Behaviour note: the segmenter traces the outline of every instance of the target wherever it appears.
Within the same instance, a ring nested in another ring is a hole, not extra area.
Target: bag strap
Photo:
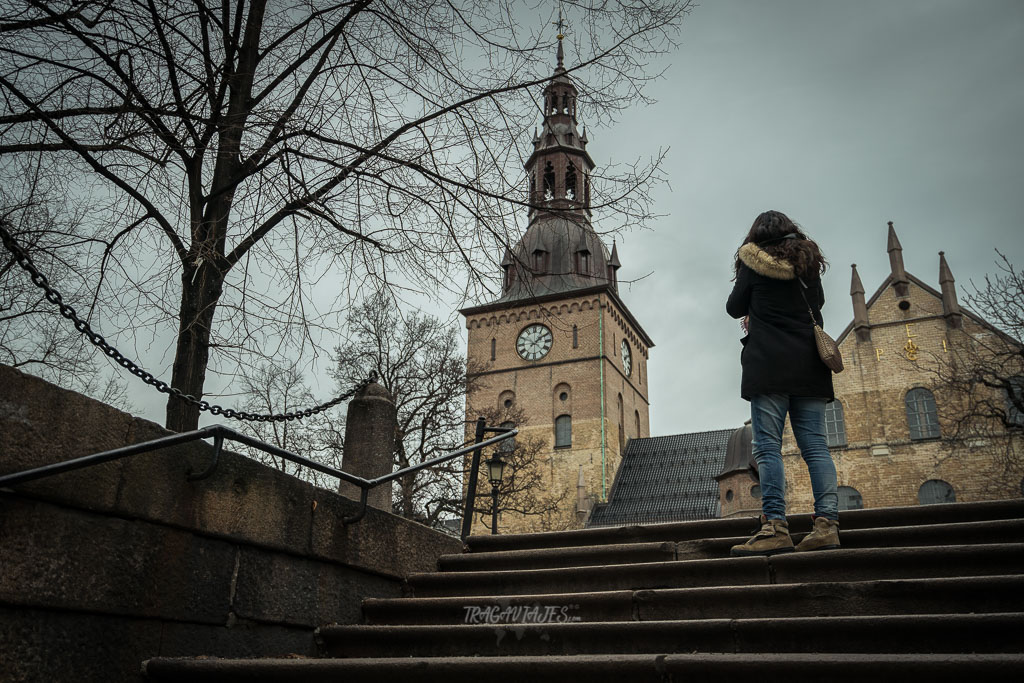
[[[801,277],[796,277],[800,287],[799,291],[805,302],[811,320],[812,326],[819,326],[808,300],[804,292],[808,287]]]

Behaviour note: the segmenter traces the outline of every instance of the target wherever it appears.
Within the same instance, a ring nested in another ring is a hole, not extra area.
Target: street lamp
[[[495,453],[487,462],[489,476],[489,480],[492,485],[492,535],[497,533],[498,501],[498,494],[499,486],[502,480],[504,470],[506,463]]]

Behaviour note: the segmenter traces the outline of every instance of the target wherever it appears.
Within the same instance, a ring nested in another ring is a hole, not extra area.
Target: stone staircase
[[[531,681],[716,681],[727,676],[759,681],[829,681],[998,680],[1024,680],[1024,499],[1003,501],[842,512],[840,550],[731,559],[727,550],[757,529],[755,519],[731,519],[534,534],[470,537],[464,554],[441,557],[437,571],[408,576],[406,598],[364,600],[364,624],[323,626],[321,659],[151,659],[143,667],[153,681]],[[795,541],[811,529],[809,514],[789,517]]]

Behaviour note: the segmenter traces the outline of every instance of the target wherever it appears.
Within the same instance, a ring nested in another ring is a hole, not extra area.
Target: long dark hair
[[[778,211],[771,210],[762,213],[755,219],[741,246],[750,243],[754,243],[774,258],[785,261],[793,265],[795,274],[799,277],[818,277],[826,271],[828,264],[818,245],[805,234],[797,224],[784,214]],[[741,262],[737,254],[734,271],[739,272]]]

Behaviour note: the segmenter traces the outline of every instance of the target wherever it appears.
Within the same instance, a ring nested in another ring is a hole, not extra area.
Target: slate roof
[[[596,506],[586,526],[590,527],[627,525],[718,518],[720,514],[719,487],[715,477],[721,472],[725,462],[728,442],[735,429],[725,429],[669,436],[631,439],[627,445],[613,483],[608,502]]]

